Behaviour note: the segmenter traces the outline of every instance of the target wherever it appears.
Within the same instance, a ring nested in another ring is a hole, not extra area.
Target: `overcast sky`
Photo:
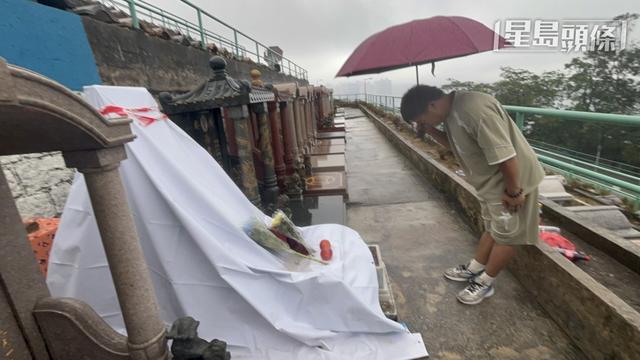
[[[388,78],[393,81],[394,93],[399,94],[415,82],[415,70],[411,68],[397,70],[377,75],[334,79],[336,72],[359,43],[372,34],[390,26],[418,19],[441,15],[453,15],[470,17],[490,27],[498,20],[513,19],[541,19],[552,20],[575,19],[609,19],[617,15],[628,12],[640,13],[640,1],[636,0],[546,0],[524,1],[502,0],[393,0],[312,0],[241,0],[221,1],[190,0],[195,4],[266,45],[279,45],[284,51],[284,55],[308,70],[311,82],[331,86],[343,81],[360,81],[365,78]],[[421,83],[440,85],[450,78],[475,81],[495,81],[498,77],[502,65],[537,71],[560,69],[573,55],[559,53],[526,53],[510,54],[489,52],[436,63],[436,78],[430,74],[430,65],[421,66]],[[146,0],[152,3],[195,22],[195,14],[188,6],[175,0]],[[629,36],[637,41],[640,26]],[[204,23],[208,27],[221,32],[211,23]],[[233,38],[232,33],[223,33],[228,37]]]

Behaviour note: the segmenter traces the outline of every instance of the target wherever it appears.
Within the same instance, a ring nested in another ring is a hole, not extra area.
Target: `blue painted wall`
[[[82,86],[101,83],[100,77],[95,62],[82,22],[78,15],[43,5],[27,0],[0,0],[0,56],[6,59],[10,63],[35,71],[53,79],[74,90],[81,90]]]

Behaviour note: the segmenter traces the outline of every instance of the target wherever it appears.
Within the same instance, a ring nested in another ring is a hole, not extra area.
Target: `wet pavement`
[[[477,240],[463,218],[437,190],[424,181],[417,171],[385,138],[359,110],[346,108],[347,145],[346,149],[349,202],[347,209],[347,224],[359,232],[366,242],[379,244],[391,280],[400,320],[406,323],[411,330],[421,333],[432,359],[581,359],[586,358],[510,273],[503,272],[496,282],[496,295],[477,306],[468,306],[458,303],[455,296],[465,285],[444,280],[442,273],[447,267],[468,261],[473,255]]]

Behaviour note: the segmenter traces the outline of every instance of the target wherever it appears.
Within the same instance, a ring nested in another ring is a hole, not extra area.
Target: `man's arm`
[[[425,131],[428,135],[432,137],[437,143],[448,149],[451,149],[446,133],[437,129],[434,127],[430,126],[426,126]]]
[[[517,212],[524,202],[525,198],[523,191],[518,182],[518,164],[515,156],[499,164],[499,168],[502,174],[505,187],[503,198],[503,204],[508,211],[513,212]]]

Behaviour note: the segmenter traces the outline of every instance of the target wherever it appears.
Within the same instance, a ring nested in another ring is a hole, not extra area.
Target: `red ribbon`
[[[158,120],[165,120],[169,118],[166,115],[162,113],[156,108],[147,107],[137,108],[128,108],[112,105],[108,105],[99,110],[100,114],[106,117],[128,117],[136,120],[143,126],[147,126]]]

